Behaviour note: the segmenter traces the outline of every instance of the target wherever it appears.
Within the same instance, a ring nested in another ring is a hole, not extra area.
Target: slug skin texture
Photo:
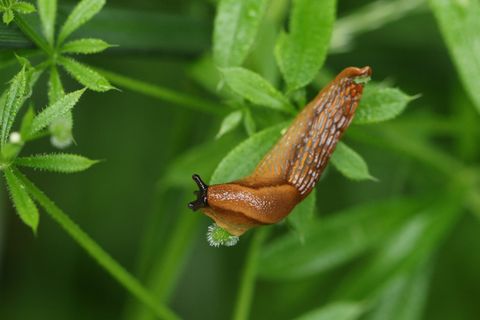
[[[239,236],[254,226],[276,223],[286,217],[314,188],[326,166],[339,140],[352,121],[363,91],[363,79],[371,76],[371,68],[367,66],[362,68],[350,67],[346,68],[315,97],[298,115],[285,133],[276,144],[264,157],[251,175],[240,180],[222,184],[207,186],[198,175],[192,176],[200,189],[197,193],[198,199],[190,203],[189,207],[194,210],[200,209],[215,221],[217,225],[228,231],[231,235]]]

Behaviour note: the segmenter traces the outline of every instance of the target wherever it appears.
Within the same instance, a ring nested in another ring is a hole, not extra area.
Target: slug
[[[297,116],[285,133],[271,150],[265,155],[251,175],[237,181],[209,186],[195,173],[192,178],[198,186],[197,199],[189,203],[189,208],[195,211],[201,209],[203,213],[213,219],[217,225],[232,235],[238,237],[253,227],[277,223],[288,215],[314,188],[326,166],[339,140],[352,121],[362,94],[364,84],[370,77],[372,72],[369,66],[361,68],[348,67],[335,77]]]

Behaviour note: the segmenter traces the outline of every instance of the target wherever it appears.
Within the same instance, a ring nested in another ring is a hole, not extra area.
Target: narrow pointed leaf
[[[6,94],[6,98],[1,117],[1,126],[0,139],[2,146],[7,140],[16,115],[20,108],[24,100],[24,96],[26,93],[27,88],[27,84],[26,73],[25,68],[22,68],[20,72],[12,79],[10,86]]]
[[[14,174],[11,169],[6,169],[4,173],[11,198],[14,205],[18,214],[23,222],[31,228],[34,232],[36,232],[39,220],[39,213],[37,208],[33,201],[30,197],[23,184]]]
[[[359,319],[365,310],[365,305],[360,303],[350,302],[335,302],[309,312],[295,319],[296,320],[354,320]]]
[[[64,173],[71,173],[83,171],[89,168],[93,165],[98,162],[79,155],[71,154],[60,153],[58,154],[49,154],[37,155],[26,157],[20,157],[15,160],[15,165],[22,166],[42,170]]]
[[[380,250],[361,268],[357,268],[346,276],[334,295],[336,298],[347,299],[355,299],[376,298],[382,289],[396,279],[400,275],[405,272],[410,273],[418,266],[425,263],[432,255],[455,224],[456,220],[461,216],[461,204],[464,198],[463,188],[451,188],[446,192],[437,195],[435,203],[411,216],[409,220],[405,222],[394,232],[390,232],[388,238],[383,241]]]
[[[3,115],[6,104],[7,98],[6,100],[7,96],[8,90],[7,90],[3,92],[0,97],[0,133],[3,126]]]
[[[244,111],[244,117],[243,115],[244,122],[244,126],[246,131],[249,136],[252,136],[256,131],[256,126],[255,121],[253,117],[252,113],[249,108],[245,108]]]
[[[288,34],[284,33],[279,36],[275,51],[277,62],[284,77],[287,83],[289,91],[293,91],[309,84],[314,78],[324,63],[327,53],[335,18],[335,14],[336,0],[297,0],[293,2],[293,9],[291,12]]]
[[[452,59],[459,74],[465,88],[480,113],[480,31],[480,2],[477,0],[430,0],[429,2]]]
[[[3,24],[4,22],[7,26],[8,25],[12,22],[14,18],[14,14],[13,10],[9,9],[8,9],[3,12],[2,20],[3,18]]]
[[[38,114],[34,119],[32,123],[31,135],[32,134],[36,133],[49,125],[55,120],[69,112],[75,105],[85,90],[86,89],[82,89],[66,95],[62,98],[53,104],[47,107]]]
[[[59,33],[58,40],[60,44],[73,32],[93,17],[102,9],[105,4],[106,0],[81,0],[75,7],[72,11],[63,25]]]
[[[61,52],[65,53],[82,54],[88,54],[99,53],[112,46],[106,42],[100,39],[85,38],[76,40],[68,42],[62,47]]]
[[[55,24],[56,18],[57,4],[57,0],[37,0],[37,4],[40,18],[42,26],[42,30],[44,35],[49,43],[52,44],[54,43]]]
[[[50,75],[48,83],[48,96],[49,104],[53,104],[54,103],[65,95],[64,90],[58,70],[56,66],[52,66],[50,70]]]
[[[64,67],[67,72],[79,82],[83,85],[90,89],[94,91],[102,92],[107,91],[113,88],[106,78],[101,75],[87,66],[80,63],[72,59],[63,57],[64,58],[59,59],[60,64]]]
[[[27,111],[24,116],[23,116],[20,130],[20,134],[23,140],[25,141],[29,139],[29,135],[31,131],[31,127],[35,114],[34,109],[32,105],[30,105]]]
[[[342,142],[338,142],[334,153],[331,158],[331,162],[335,167],[341,173],[348,178],[355,180],[377,180],[370,175],[367,164],[363,158],[359,154]]]
[[[265,79],[256,73],[246,69],[238,67],[228,68],[222,70],[226,82],[233,91],[256,105],[289,113],[295,113],[294,109],[286,98],[278,91]]]
[[[410,102],[416,98],[415,96],[409,96],[397,88],[383,87],[379,85],[369,84],[365,88],[353,122],[356,124],[368,124],[381,122],[393,119],[402,113],[408,104]]]
[[[385,319],[394,320],[420,320],[424,318],[423,314],[427,301],[428,291],[432,273],[430,263],[421,263],[411,272],[405,272],[400,274],[391,281],[380,293],[378,301],[374,310],[368,314],[367,320],[381,320]]]
[[[36,11],[35,7],[31,4],[27,2],[19,1],[15,3],[14,3],[12,7],[14,10],[20,13],[24,14],[28,14],[32,13]]]
[[[217,139],[236,128],[240,123],[242,119],[243,113],[242,115],[242,111],[238,110],[227,115],[223,120],[220,127],[219,131],[216,136]]]
[[[214,26],[213,45],[213,51],[215,63],[220,67],[228,67],[239,66],[243,63],[254,41],[261,21],[269,0],[221,0],[218,5]]]

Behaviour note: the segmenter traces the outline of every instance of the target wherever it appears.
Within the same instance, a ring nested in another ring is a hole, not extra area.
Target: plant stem
[[[268,229],[264,227],[256,231],[250,244],[247,255],[247,259],[245,263],[240,282],[240,289],[237,296],[233,317],[234,320],[241,320],[248,319],[255,286],[258,259],[263,241],[266,238]]]
[[[59,225],[92,257],[115,279],[140,301],[154,312],[156,316],[162,319],[178,319],[180,318],[164,305],[156,301],[146,289],[142,286],[138,280],[129,273],[105,251],[87,234],[72,220],[51,200],[27,178],[15,168],[12,166],[12,170],[25,186],[29,193]]]
[[[43,37],[38,34],[24,19],[21,15],[17,14],[15,14],[15,22],[25,35],[26,35],[41,49],[50,56],[53,54],[53,50]]]
[[[195,110],[217,115],[225,115],[228,111],[219,104],[202,99],[203,98],[189,96],[189,95],[156,85],[154,85],[106,70],[96,68],[96,70],[114,84],[132,91],[163,100],[177,105]]]
[[[3,259],[4,255],[3,253],[4,249],[5,229],[6,215],[5,200],[6,198],[4,194],[4,190],[6,190],[6,188],[4,188],[4,184],[2,179],[0,179],[0,266],[3,265]]]
[[[146,282],[150,291],[155,297],[157,301],[166,303],[168,301],[178,280],[180,275],[184,268],[184,264],[188,252],[191,248],[192,240],[199,234],[196,232],[199,222],[198,216],[192,215],[191,212],[182,212],[182,215],[176,224],[175,229],[169,236],[168,242],[161,255],[159,255],[152,265],[151,272],[148,276]],[[126,319],[149,320],[153,318],[153,314],[145,309],[134,308],[131,313],[127,314]]]

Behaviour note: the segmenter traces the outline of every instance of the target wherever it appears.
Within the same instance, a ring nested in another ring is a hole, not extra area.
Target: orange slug
[[[371,68],[367,66],[362,68],[350,67],[345,69],[330,83],[300,112],[286,132],[269,152],[264,157],[251,175],[240,180],[222,184],[207,186],[197,174],[192,176],[198,187],[197,200],[190,202],[188,207],[194,210],[202,209],[203,213],[213,219],[216,224],[234,236],[240,236],[252,227],[276,223],[286,217],[314,188],[326,166],[340,138],[351,123],[362,94],[364,83],[371,75]]]

